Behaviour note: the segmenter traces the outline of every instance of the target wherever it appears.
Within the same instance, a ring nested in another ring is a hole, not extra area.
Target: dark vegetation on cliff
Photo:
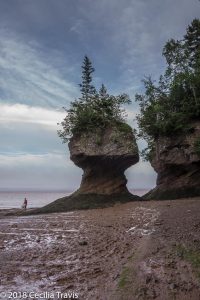
[[[91,62],[87,56],[85,56],[82,67],[82,82],[80,85],[81,97],[71,102],[70,109],[64,108],[67,114],[65,118],[61,123],[62,129],[57,132],[65,144],[73,135],[81,135],[82,133],[93,132],[98,132],[103,131],[107,127],[117,126],[119,130],[126,131],[130,132],[131,128],[125,123],[125,119],[126,115],[124,110],[120,107],[124,104],[130,104],[131,102],[127,94],[122,94],[117,96],[109,95],[106,88],[103,83],[99,91],[93,86],[92,81],[92,73],[95,72]]]
[[[169,136],[185,134],[191,130],[190,123],[200,119],[200,19],[194,19],[187,29],[183,39],[179,40],[170,39],[165,45],[162,53],[166,60],[167,66],[164,75],[161,75],[157,84],[151,77],[146,77],[143,81],[145,90],[144,94],[136,95],[136,99],[139,103],[141,111],[137,118],[140,131],[139,132],[139,136],[147,140],[148,146],[143,153],[144,157],[148,160],[151,160],[152,156],[152,152],[155,148],[155,141],[161,136]],[[197,153],[200,153],[200,139],[195,142],[194,146]]]

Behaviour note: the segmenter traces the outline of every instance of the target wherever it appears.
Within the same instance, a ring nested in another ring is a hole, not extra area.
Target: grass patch
[[[120,276],[119,282],[118,285],[119,288],[122,289],[127,285],[129,281],[130,269],[127,267],[125,267],[122,272]]]
[[[126,287],[127,289],[130,283],[131,283],[131,279],[133,274],[133,268],[130,266],[134,265],[132,263],[135,257],[135,253],[134,253],[128,257],[128,263],[130,267],[126,266],[122,271],[119,279],[118,286],[120,289],[124,289]]]
[[[186,247],[182,245],[178,245],[176,248],[176,254],[183,260],[187,261],[191,264],[194,269],[194,270],[200,280],[200,251],[186,248]]]
[[[120,123],[117,123],[117,129],[121,132],[127,134],[133,133],[132,132],[132,128],[127,124],[122,122],[118,122]]]
[[[133,260],[135,257],[135,253],[134,253],[128,257],[128,261],[133,261]]]

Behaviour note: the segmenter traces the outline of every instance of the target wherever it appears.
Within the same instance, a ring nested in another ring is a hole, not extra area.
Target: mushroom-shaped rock
[[[81,184],[77,193],[84,194],[102,194],[106,195],[128,193],[127,187],[126,186],[127,180],[124,174],[125,170],[139,161],[138,148],[131,128],[127,124],[124,128],[116,127],[108,128],[103,132],[83,134],[72,137],[69,144],[70,156],[71,160],[84,171]]]
[[[83,169],[83,175],[81,184],[79,189],[71,195],[57,200],[44,207],[31,212],[32,213],[38,213],[61,212],[79,209],[99,208],[110,206],[118,202],[122,203],[137,200],[141,200],[141,198],[130,193],[126,186],[127,180],[124,174],[125,170],[139,161],[138,149],[133,132],[130,126],[122,123],[117,126],[108,128],[94,132],[76,134],[70,139],[69,146],[71,160],[79,167]]]

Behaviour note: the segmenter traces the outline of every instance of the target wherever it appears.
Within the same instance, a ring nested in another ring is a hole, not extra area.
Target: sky
[[[57,134],[58,124],[66,116],[63,107],[69,107],[69,103],[80,95],[78,84],[81,82],[81,66],[84,55],[88,55],[95,67],[94,82],[97,88],[103,83],[107,86],[109,92],[115,95],[122,93],[129,93],[133,103],[127,108],[128,116],[128,122],[134,129],[136,126],[135,117],[139,110],[138,106],[134,99],[135,94],[143,91],[141,80],[146,75],[150,75],[156,79],[164,70],[165,62],[162,56],[162,49],[166,41],[171,38],[180,39],[193,19],[200,17],[200,1],[196,0],[94,0],[0,0],[0,146],[0,190],[74,190],[80,185],[82,170],[76,167],[69,159],[69,153],[67,145],[62,143]],[[150,189],[156,185],[156,174],[149,163],[141,161],[126,171],[129,189]],[[144,145],[144,141],[137,141],[141,150]]]

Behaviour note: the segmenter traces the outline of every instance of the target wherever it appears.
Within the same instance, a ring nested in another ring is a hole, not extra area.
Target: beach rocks
[[[128,193],[127,187],[126,186],[127,180],[124,174],[125,170],[139,161],[138,148],[131,127],[125,124],[126,128],[115,127],[106,129],[105,131],[86,134],[82,134],[78,136],[73,136],[70,141],[69,146],[71,160],[79,167],[83,169],[83,175],[81,184],[77,193],[82,194],[100,194],[106,195]]]
[[[200,143],[200,122],[195,122],[191,124],[190,129],[188,133],[184,135],[168,137],[162,137],[157,140],[155,145],[156,149],[152,159],[151,164],[154,169],[158,174],[157,180],[157,184],[156,188],[150,191],[145,197],[148,199],[173,199],[185,197],[200,196],[200,157],[195,146],[198,140]]]

